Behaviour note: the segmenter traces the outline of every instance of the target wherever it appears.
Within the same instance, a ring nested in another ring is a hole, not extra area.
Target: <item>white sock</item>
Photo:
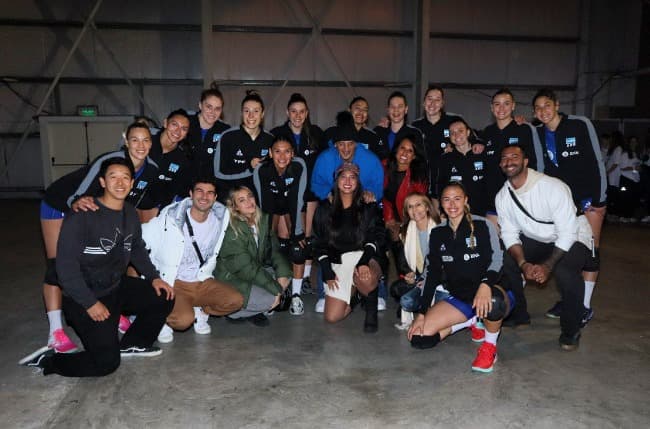
[[[304,267],[304,271],[303,278],[310,278],[311,271],[312,265],[310,264],[306,264]]]
[[[496,346],[497,340],[500,333],[500,330],[494,333],[488,332],[490,331],[485,330],[485,342],[492,344]]]
[[[584,281],[585,286],[584,299],[583,303],[586,308],[591,308],[591,304],[590,304],[593,291],[595,287],[595,282],[593,281]]]
[[[476,317],[473,317],[467,320],[467,321],[456,324],[451,327],[451,334],[452,334],[470,326],[475,323],[476,323]]]
[[[62,329],[62,310],[55,310],[47,312],[49,323],[49,335],[52,336],[54,331],[58,329]]]
[[[298,279],[294,278],[292,280],[292,295],[300,295],[301,291],[302,283],[303,279],[302,278]]]

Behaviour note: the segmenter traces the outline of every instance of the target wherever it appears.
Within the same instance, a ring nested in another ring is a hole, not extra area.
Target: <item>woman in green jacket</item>
[[[269,216],[258,209],[253,192],[247,186],[240,186],[230,190],[226,205],[230,212],[230,223],[226,231],[214,274],[216,279],[232,285],[244,296],[244,305],[243,309],[228,316],[231,320],[248,320],[258,326],[266,326],[270,323],[263,313],[276,307],[280,302],[283,292],[289,285],[292,273],[291,265],[280,252],[277,238],[270,228]]]

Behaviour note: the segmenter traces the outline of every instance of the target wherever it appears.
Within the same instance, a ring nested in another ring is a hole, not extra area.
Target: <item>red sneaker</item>
[[[119,333],[124,334],[125,334],[128,329],[130,328],[131,324],[130,320],[126,317],[124,315],[120,315],[119,321],[118,328]]]
[[[69,338],[63,329],[58,329],[53,332],[49,342],[48,347],[55,350],[58,353],[70,353],[76,351],[77,347]]]
[[[478,322],[477,324],[474,324],[470,326],[471,332],[471,338],[473,342],[480,343],[484,342],[485,336],[485,329],[482,323]]]
[[[477,356],[472,365],[472,370],[475,371],[486,373],[492,372],[493,366],[497,359],[497,351],[496,346],[490,343],[484,342],[480,347],[477,352]]]

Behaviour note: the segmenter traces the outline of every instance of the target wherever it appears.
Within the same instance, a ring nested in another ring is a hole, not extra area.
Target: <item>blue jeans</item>
[[[410,291],[403,295],[400,299],[400,307],[406,311],[417,312],[420,310],[421,303],[420,300],[422,291],[419,287],[414,287]],[[444,291],[436,290],[434,297],[434,301],[437,302],[441,301],[445,299],[449,296],[449,293]],[[431,303],[428,303],[429,306]]]

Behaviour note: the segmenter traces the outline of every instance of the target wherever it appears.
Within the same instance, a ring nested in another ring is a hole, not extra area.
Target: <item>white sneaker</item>
[[[386,302],[384,298],[379,297],[378,299],[378,303],[377,307],[378,311],[382,311],[386,310]]]
[[[292,298],[291,303],[289,310],[290,314],[296,316],[303,315],[304,313],[304,305],[302,300],[299,295],[295,294]]]
[[[209,315],[204,312],[200,307],[194,307],[195,317],[196,319],[194,323],[194,329],[195,333],[202,335],[206,335],[211,333],[211,328],[208,323]]]
[[[319,313],[323,313],[324,312],[325,304],[325,298],[319,298],[315,306],[315,312]]]
[[[650,215],[648,215],[644,217],[640,220],[640,222],[645,223],[649,223],[650,221]]]
[[[401,319],[399,323],[394,324],[395,327],[399,330],[405,330],[409,329],[414,319],[414,316],[412,312],[405,311],[404,309],[401,309]]]
[[[164,324],[157,338],[158,342],[161,343],[171,343],[173,340],[173,329],[166,324]]]

